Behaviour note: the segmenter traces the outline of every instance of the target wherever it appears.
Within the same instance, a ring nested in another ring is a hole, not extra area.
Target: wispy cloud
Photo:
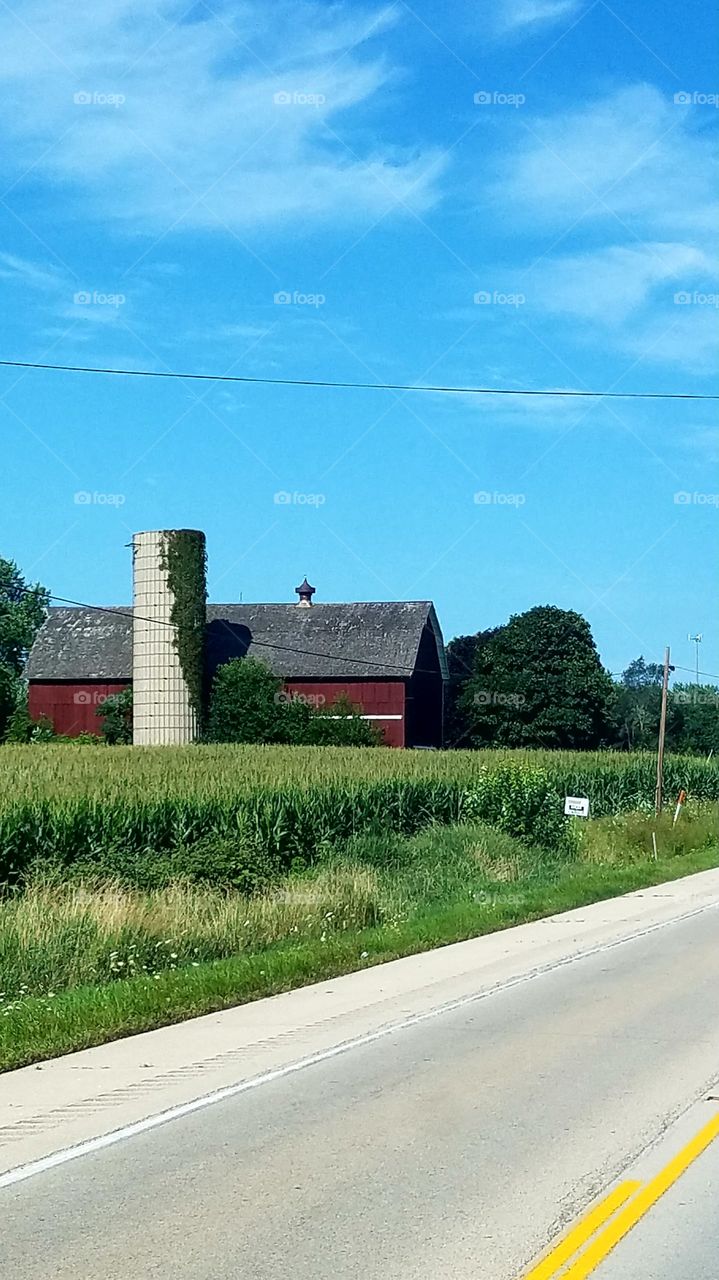
[[[713,268],[712,260],[699,249],[683,244],[647,242],[643,244],[615,245],[592,252],[544,260],[530,276],[532,283],[527,285],[533,299],[544,309],[592,320],[612,328],[651,302],[672,303],[677,286],[707,279]]]
[[[306,225],[327,218],[375,218],[406,204],[419,211],[434,203],[442,159],[437,149],[407,149],[392,142],[391,128],[383,131],[386,141],[369,144],[356,118],[359,106],[381,111],[384,91],[396,83],[396,72],[376,42],[395,20],[398,10],[324,6],[311,0],[279,0],[269,9],[258,2],[187,10],[184,0],[166,0],[150,8],[140,0],[109,0],[84,12],[42,0],[29,0],[19,20],[6,5],[0,12],[1,67],[14,110],[7,112],[9,137],[3,168],[9,182],[30,183],[49,177],[73,193],[85,212],[122,222],[128,231],[224,228],[240,233],[273,224]]]
[[[577,340],[597,341],[630,355],[700,373],[709,372],[717,347],[716,312],[709,299],[718,291],[714,252],[719,216],[716,195],[717,156],[711,133],[693,111],[646,84],[631,86],[579,109],[523,119],[504,157],[503,172],[489,194],[490,203],[510,217],[526,237],[531,229],[536,246],[534,261],[519,270],[519,281],[532,307],[585,324],[573,333]]]
[[[697,108],[679,105],[650,84],[629,86],[587,106],[558,112],[548,116],[521,119],[517,143],[507,153],[502,175],[492,191],[496,205],[522,219],[568,227],[574,218],[585,217],[595,222],[617,217],[639,219],[647,229],[709,231],[719,226],[716,184],[717,153],[712,136]]]
[[[6,252],[0,252],[0,278],[22,287],[27,287],[44,292],[54,292],[65,285],[67,281],[64,273],[51,265],[40,263]]]
[[[575,16],[583,8],[584,0],[496,0],[493,18],[494,28],[501,34],[528,34],[538,29]]]

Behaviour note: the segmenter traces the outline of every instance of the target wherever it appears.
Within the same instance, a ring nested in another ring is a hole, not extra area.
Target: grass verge
[[[0,1020],[0,1070],[11,1069],[239,1004],[373,965],[516,925],[718,866],[719,848],[712,846],[651,861],[643,857],[626,863],[588,861],[546,865],[539,874],[522,875],[522,867],[507,870],[505,857],[499,879],[484,878],[482,887],[468,899],[438,902],[428,895],[407,915],[375,926],[310,936],[299,942],[285,937],[256,951],[129,978],[70,988],[51,995],[23,997],[6,1008]],[[437,839],[467,840],[456,832],[437,834]],[[419,853],[428,848],[426,832]]]

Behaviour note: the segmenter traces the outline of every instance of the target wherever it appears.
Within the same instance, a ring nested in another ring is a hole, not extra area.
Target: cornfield
[[[562,815],[564,794],[588,795],[594,817],[645,807],[653,800],[656,765],[652,755],[588,754],[537,752],[400,752],[371,749],[234,746],[172,748],[37,745],[0,748],[0,883],[21,885],[30,866],[44,860],[67,866],[80,860],[103,865],[108,850],[121,850],[124,858],[150,853],[168,854],[222,840],[250,857],[269,855],[283,868],[299,857],[311,862],[318,847],[343,841],[366,831],[391,830],[408,835],[434,823],[486,821],[521,839],[561,849],[571,827]],[[719,762],[677,756],[666,759],[665,792],[669,803],[682,787],[696,800],[719,800]]]

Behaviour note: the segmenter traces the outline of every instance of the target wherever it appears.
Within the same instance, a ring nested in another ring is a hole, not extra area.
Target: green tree
[[[20,679],[12,669],[0,661],[0,739],[5,737],[16,713],[16,708],[22,703],[22,685]]]
[[[96,715],[102,720],[101,731],[103,739],[110,745],[127,745],[132,743],[133,735],[132,706],[133,707],[132,689],[128,688],[116,694],[109,695],[101,705],[96,708]]]
[[[629,750],[653,749],[657,742],[661,704],[661,686],[663,678],[662,664],[647,663],[641,656],[631,662],[622,675],[621,680],[616,686],[615,713],[617,728],[618,745]]]
[[[449,642],[446,648],[449,676],[445,690],[444,709],[444,741],[447,747],[467,747],[470,743],[473,720],[468,716],[463,696],[474,673],[478,652],[497,632],[499,628],[492,628],[475,634],[458,636]]]
[[[263,661],[249,656],[232,660],[220,666],[215,676],[211,692],[208,731],[208,740],[218,742],[270,743],[281,740],[282,679],[274,675]]]
[[[471,745],[578,749],[593,749],[610,741],[613,725],[614,686],[610,676],[602,666],[588,623],[580,614],[553,606],[538,606],[513,617],[476,651],[475,672],[462,697],[462,704],[470,726]]]
[[[662,684],[663,676],[663,668],[661,664],[646,662],[641,654],[637,659],[632,661],[622,675],[622,683],[626,688],[641,689]]]
[[[719,688],[713,685],[675,684],[669,694],[667,720],[667,746],[672,751],[686,754],[709,755],[719,755]]]
[[[8,721],[22,696],[22,673],[30,648],[46,614],[49,597],[47,590],[39,584],[29,585],[22,576],[15,562],[0,558],[0,739],[4,736]]]

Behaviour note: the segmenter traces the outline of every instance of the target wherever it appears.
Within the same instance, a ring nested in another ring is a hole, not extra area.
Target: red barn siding
[[[319,706],[329,706],[343,695],[366,716],[379,717],[371,721],[383,732],[385,745],[395,747],[404,747],[406,739],[405,730],[405,686],[403,681],[355,682],[312,681],[291,679],[286,681],[287,690],[315,700]]]
[[[95,682],[87,681],[80,683],[30,681],[28,701],[30,717],[35,720],[41,717],[49,718],[58,734],[74,736],[84,732],[99,735],[101,731],[101,721],[96,713],[97,709],[108,696],[122,691],[128,687],[128,681]]]
[[[406,743],[406,691],[403,681],[350,682],[289,680],[285,683],[287,690],[311,699],[316,706],[329,706],[343,695],[365,715],[373,717],[372,722],[383,734],[385,746],[404,747]],[[102,722],[95,712],[108,695],[117,693],[128,687],[130,681],[93,682],[31,681],[29,688],[29,709],[32,719],[50,718],[57,733],[73,737],[84,732],[99,735]]]

